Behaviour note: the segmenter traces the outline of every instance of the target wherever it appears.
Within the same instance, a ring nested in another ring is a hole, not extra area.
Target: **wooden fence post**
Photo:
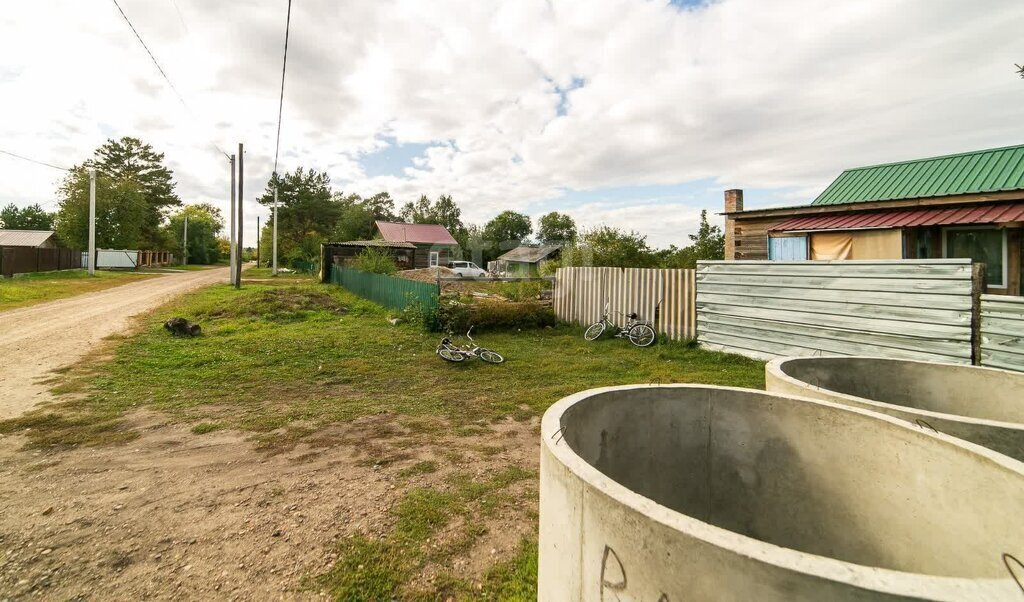
[[[981,296],[985,289],[985,264],[979,263],[972,263],[971,282],[971,296],[972,300],[971,307],[971,357],[972,365],[980,365],[982,361],[981,354]]]

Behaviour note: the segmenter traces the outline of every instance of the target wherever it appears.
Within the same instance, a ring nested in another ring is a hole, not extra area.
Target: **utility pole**
[[[187,265],[188,252],[187,245],[187,232],[188,218],[187,213],[184,217],[183,238],[183,265]]]
[[[236,218],[235,214],[236,210],[235,204],[236,196],[235,163],[236,159],[235,155],[230,155],[231,180],[230,203],[230,220],[229,224],[230,238],[230,265],[229,284],[235,284],[236,272],[236,264],[238,260],[235,235],[236,229]]]
[[[278,273],[277,260],[277,225],[278,221],[277,217],[278,211],[278,191],[275,185],[274,192],[273,219],[272,254],[272,275],[276,277]]]
[[[260,265],[260,236],[261,232],[260,225],[260,218],[261,217],[257,216],[257,224],[256,233],[257,237],[256,246],[256,251],[257,267],[261,266]]]
[[[235,268],[235,280],[234,285],[236,289],[240,289],[241,273],[241,267],[243,256],[243,208],[244,158],[243,144],[239,142],[238,147],[237,165],[238,167],[238,180],[237,185],[238,189],[237,200],[237,225],[238,229],[237,252],[237,260]]]
[[[88,248],[88,274],[92,277],[95,273],[95,266],[97,259],[95,245],[96,195],[96,171],[93,167],[90,171],[89,204]]]

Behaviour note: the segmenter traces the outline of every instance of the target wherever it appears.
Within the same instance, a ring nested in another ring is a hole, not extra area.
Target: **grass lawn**
[[[139,273],[115,271],[97,271],[94,277],[89,277],[86,269],[49,272],[42,272],[23,275],[12,278],[0,278],[0,311],[36,304],[86,293],[98,291],[137,281],[148,276]]]
[[[77,395],[57,411],[45,410],[0,424],[0,432],[26,432],[30,446],[102,445],[130,440],[137,435],[122,427],[121,418],[132,409],[144,407],[164,411],[171,419],[190,424],[195,435],[225,428],[251,432],[267,452],[313,438],[326,427],[380,414],[397,415],[429,435],[432,428],[471,432],[510,417],[523,422],[534,419],[560,397],[585,389],[613,384],[691,382],[763,388],[763,363],[674,343],[639,350],[620,338],[586,343],[578,326],[517,332],[479,332],[476,341],[505,355],[506,363],[496,366],[477,361],[448,364],[433,353],[439,337],[412,324],[390,325],[391,312],[329,284],[277,284],[245,286],[239,291],[221,284],[189,294],[147,317],[141,332],[119,343],[110,359],[70,372],[59,390]],[[512,466],[484,475],[469,474],[450,479],[443,487],[413,488],[391,508],[391,532],[384,538],[346,538],[334,568],[308,585],[343,600],[435,597],[535,598],[536,539],[525,539],[514,557],[491,565],[474,592],[456,571],[431,586],[429,593],[413,595],[407,585],[434,555],[456,555],[474,541],[476,526],[496,512],[502,498],[518,482],[536,480],[536,470]],[[200,322],[204,335],[195,339],[173,338],[160,325],[171,314]],[[439,549],[427,544],[436,533],[455,523],[468,525],[463,538]],[[436,463],[423,461],[402,469],[401,477],[437,471]]]
[[[272,268],[267,268],[250,267],[242,270],[242,278],[263,279],[275,278],[272,274]],[[312,274],[299,272],[283,272],[279,270],[279,274],[275,277],[279,279],[300,280],[308,280],[312,281],[316,279],[316,274]]]

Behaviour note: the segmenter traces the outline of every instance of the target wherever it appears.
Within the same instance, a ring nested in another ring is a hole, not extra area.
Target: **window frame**
[[[428,263],[428,267],[439,267],[439,251],[429,251]]]
[[[942,227],[942,258],[949,258],[947,233],[951,231],[976,230],[993,230],[997,231],[1001,234],[1002,250],[1002,271],[1001,275],[1002,285],[996,285],[986,282],[986,288],[1004,290],[1008,290],[1008,238],[1006,229],[995,225],[985,224],[969,225]],[[989,268],[986,263],[986,270]]]

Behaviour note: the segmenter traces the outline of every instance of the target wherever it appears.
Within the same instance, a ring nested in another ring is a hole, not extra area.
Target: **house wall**
[[[429,258],[431,252],[439,252],[438,265],[442,266],[446,266],[448,262],[454,260],[454,248],[450,246],[417,245],[414,255],[413,268],[418,269],[430,267]]]

